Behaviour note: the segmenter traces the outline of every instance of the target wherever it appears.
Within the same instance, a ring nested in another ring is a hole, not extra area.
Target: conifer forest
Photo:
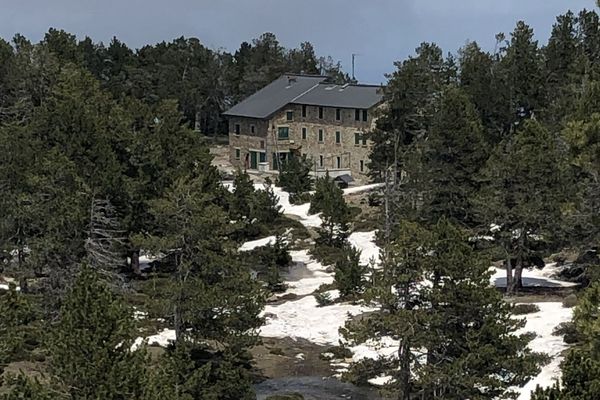
[[[108,44],[52,27],[39,42],[19,34],[0,39],[0,400],[231,400],[392,399],[403,400],[600,400],[600,4],[556,16],[548,38],[537,37],[528,22],[514,20],[513,31],[496,34],[492,50],[471,40],[452,50],[425,41],[409,56],[389,65],[373,127],[365,135],[369,152],[364,181],[342,186],[334,173],[315,174],[317,159],[293,156],[269,174],[231,166],[227,139],[232,131],[225,112],[285,74],[316,75],[344,88],[357,83],[353,73],[306,41],[293,48],[284,47],[272,32],[244,42],[234,51],[217,50],[195,37],[183,37],[134,48],[115,36]]]

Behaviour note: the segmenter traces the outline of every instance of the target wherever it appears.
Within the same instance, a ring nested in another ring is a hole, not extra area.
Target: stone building
[[[328,171],[333,176],[349,174],[357,181],[366,181],[370,142],[363,134],[374,126],[375,110],[382,104],[383,96],[380,86],[353,84],[339,85],[328,83],[326,76],[286,74],[233,107],[225,113],[229,121],[229,137],[230,159],[233,165],[242,169],[268,171],[277,170],[288,158],[305,155],[313,161],[315,174],[319,176]]]

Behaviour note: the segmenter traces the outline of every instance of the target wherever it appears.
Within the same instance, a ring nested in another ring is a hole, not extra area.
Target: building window
[[[323,107],[319,107],[318,112],[318,117],[319,119],[323,119],[323,115],[324,111],[323,112]]]
[[[324,133],[323,129],[319,129],[318,132],[318,140],[320,143],[324,142]]]
[[[234,127],[234,131],[236,135],[240,135],[240,124],[235,124]]]
[[[289,127],[279,127],[278,130],[278,139],[289,139]]]
[[[306,105],[302,105],[302,117],[306,117],[307,115],[307,107]]]
[[[360,109],[355,109],[355,119],[356,121],[360,121]]]
[[[355,132],[355,145],[360,145],[360,142],[361,136],[360,132]]]
[[[335,134],[335,140],[337,144],[341,143],[341,133],[340,131],[336,131]]]
[[[263,163],[266,162],[266,152],[260,152],[259,155],[259,162]]]
[[[336,163],[337,169],[341,169],[341,157],[337,156],[339,157],[336,157]]]
[[[364,161],[362,160],[360,160],[360,172],[364,172]]]
[[[238,160],[241,158],[241,152],[239,148],[236,148],[235,151],[235,159]]]
[[[322,169],[323,165],[323,155],[319,155],[319,167],[321,167]]]
[[[286,114],[286,120],[289,121],[293,121],[293,111],[287,111]]]
[[[336,120],[339,121],[341,120],[341,109],[337,108],[339,109],[336,109]]]
[[[265,148],[265,142],[266,141],[262,140],[260,142],[260,148],[263,149]]]
[[[250,125],[250,130],[253,135],[255,132],[255,125]]]
[[[304,127],[302,129],[302,140],[306,140],[307,138],[307,129],[308,128]]]
[[[363,135],[362,138],[362,145],[365,146],[367,145],[367,139],[366,135]]]
[[[366,122],[368,119],[368,111],[366,110],[362,110],[362,120]]]

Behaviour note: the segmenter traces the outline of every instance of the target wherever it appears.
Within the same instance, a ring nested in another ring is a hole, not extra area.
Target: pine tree
[[[312,169],[312,162],[304,155],[301,157],[292,157],[283,164],[280,171],[277,183],[281,188],[290,193],[290,202],[295,203],[302,202],[306,193],[312,189],[313,179],[310,174]]]
[[[403,202],[408,215],[412,214],[420,220],[434,223],[443,216],[465,226],[475,226],[476,220],[470,201],[478,189],[477,175],[486,159],[486,148],[481,123],[470,101],[462,91],[455,87],[447,87],[441,94],[440,102],[436,105],[437,111],[431,122],[426,138],[417,140],[414,152],[406,162],[412,167],[407,170],[406,178],[399,188],[400,196],[408,201]]]
[[[360,251],[351,246],[347,246],[345,249],[345,257],[335,263],[335,280],[336,286],[340,293],[340,297],[344,298],[353,297],[357,297],[362,294],[366,286],[365,277],[367,270],[367,266],[360,263]]]
[[[233,254],[233,243],[226,238],[230,229],[225,211],[218,205],[219,192],[208,190],[212,174],[207,171],[198,171],[199,175],[177,180],[169,189],[163,198],[152,202],[151,213],[161,228],[156,235],[135,239],[139,244],[155,253],[167,254],[167,258],[172,260],[172,297],[165,312],[175,328],[176,339],[169,351],[169,359],[172,366],[172,382],[179,396],[194,398],[221,398],[225,399],[248,398],[252,393],[250,382],[248,348],[258,341],[256,330],[263,323],[259,315],[264,303],[264,294],[259,282],[252,279],[249,269],[238,261]]]
[[[397,69],[391,76],[387,85],[385,99],[389,106],[377,122],[377,129],[370,135],[374,145],[370,157],[369,172],[373,178],[380,181],[384,179],[387,169],[393,167],[398,175],[402,171],[405,159],[404,154],[408,146],[413,143],[415,139],[424,135],[435,112],[432,104],[444,85],[450,81],[454,80],[443,57],[441,49],[434,44],[423,43],[416,50],[416,56],[402,62],[394,63]]]
[[[132,311],[100,281],[97,273],[84,266],[74,285],[65,298],[58,323],[51,327],[48,344],[52,382],[72,399],[144,399],[145,389],[148,383],[146,379],[147,357],[143,350],[131,350],[136,334]]]
[[[414,224],[404,223],[383,253],[382,271],[376,271],[374,287],[367,292],[367,299],[377,301],[381,306],[381,311],[360,320],[347,323],[343,333],[351,344],[362,343],[370,339],[376,342],[386,337],[399,338],[398,350],[395,357],[372,363],[364,370],[372,377],[382,373],[393,378],[385,387],[402,399],[424,398],[431,399],[493,399],[511,395],[511,386],[522,384],[537,371],[536,359],[527,349],[528,336],[515,334],[525,323],[511,318],[511,308],[494,288],[489,286],[488,263],[477,256],[463,232],[444,219],[428,231]]]
[[[507,282],[507,292],[511,293],[522,287],[522,270],[528,266],[528,259],[536,255],[541,242],[548,244],[562,240],[560,233],[564,231],[562,207],[566,199],[566,175],[564,165],[565,156],[555,137],[551,134],[536,120],[527,120],[515,135],[507,138],[497,146],[483,170],[483,186],[475,201],[484,221],[489,226],[495,224],[498,228],[495,232],[496,244],[501,247],[506,256]]]
[[[335,182],[331,179],[328,173],[323,177],[318,179],[316,185],[316,190],[312,199],[309,212],[321,212],[320,216],[322,221],[319,231],[321,243],[331,246],[339,247],[343,247],[349,234],[349,225],[351,221],[350,210],[343,196],[343,192]]]
[[[0,313],[3,317],[0,320],[0,376],[1,376],[5,366],[11,362],[25,360],[27,359],[31,344],[38,344],[40,333],[34,323],[40,318],[31,301],[27,296],[13,287],[0,292]]]

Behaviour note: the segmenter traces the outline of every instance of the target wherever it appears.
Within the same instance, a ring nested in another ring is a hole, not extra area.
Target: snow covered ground
[[[529,400],[531,392],[538,385],[545,387],[551,386],[561,376],[560,365],[563,358],[560,354],[567,348],[562,336],[553,336],[552,332],[559,324],[570,321],[573,315],[573,308],[564,308],[560,302],[545,302],[535,304],[540,308],[539,312],[525,315],[527,321],[525,327],[521,330],[524,332],[533,332],[538,336],[530,342],[529,346],[533,351],[547,353],[553,360],[547,365],[543,367],[539,375],[532,379],[523,387],[519,389],[520,395],[517,400]]]
[[[327,272],[327,268],[310,256],[307,250],[290,251],[294,265],[282,276],[288,288],[284,294],[295,294],[300,297],[276,305],[268,304],[263,311],[266,321],[259,333],[264,337],[304,339],[320,345],[339,345],[341,338],[339,330],[349,318],[373,310],[361,305],[342,303],[319,307],[317,301],[311,294],[323,284],[333,283],[333,273]],[[537,303],[540,312],[524,315],[527,321],[523,331],[534,331],[537,336],[530,344],[532,350],[547,353],[553,358],[552,362],[543,368],[540,374],[518,390],[520,394],[519,400],[529,400],[531,391],[538,385],[547,386],[560,376],[561,353],[566,347],[561,336],[552,336],[553,329],[563,322],[569,321],[572,317],[572,309],[563,308],[561,303]],[[351,348],[354,362],[365,358],[392,357],[397,350],[398,342],[390,338],[384,337],[379,340]],[[319,215],[308,215],[309,204],[293,205],[289,203],[289,194],[279,188],[273,187],[284,214],[296,216],[303,225],[314,228],[320,226],[321,222]],[[542,270],[536,269],[526,270],[522,273],[525,286],[567,287],[575,285],[555,278],[558,266],[551,264]],[[375,244],[376,231],[369,232],[353,232],[349,238],[350,244],[361,251],[361,263],[367,263],[372,259],[378,264],[380,248]],[[169,341],[174,339],[174,331],[165,329],[156,335],[146,338],[150,344],[166,345]],[[275,236],[260,239],[245,243],[240,247],[240,251],[246,251],[274,242]],[[505,270],[492,267],[491,284],[500,287],[506,286]],[[375,189],[381,185],[367,185],[344,190],[345,195]],[[369,380],[371,384],[378,386],[385,384],[391,378],[384,376],[379,376]],[[331,364],[340,373],[349,367],[348,360]],[[337,291],[329,291],[333,299],[338,296]],[[256,184],[256,189],[262,189],[263,184]]]
[[[361,251],[360,263],[364,264],[368,264],[372,260],[378,265],[380,258],[379,260],[380,249],[375,243],[376,231],[371,231],[369,232],[355,232],[350,235],[348,239],[349,243],[355,248]]]
[[[256,249],[254,248],[265,246],[270,244],[274,244],[276,240],[276,236],[267,236],[269,237],[262,238],[257,240],[245,242],[239,249],[239,251],[250,251]]]

